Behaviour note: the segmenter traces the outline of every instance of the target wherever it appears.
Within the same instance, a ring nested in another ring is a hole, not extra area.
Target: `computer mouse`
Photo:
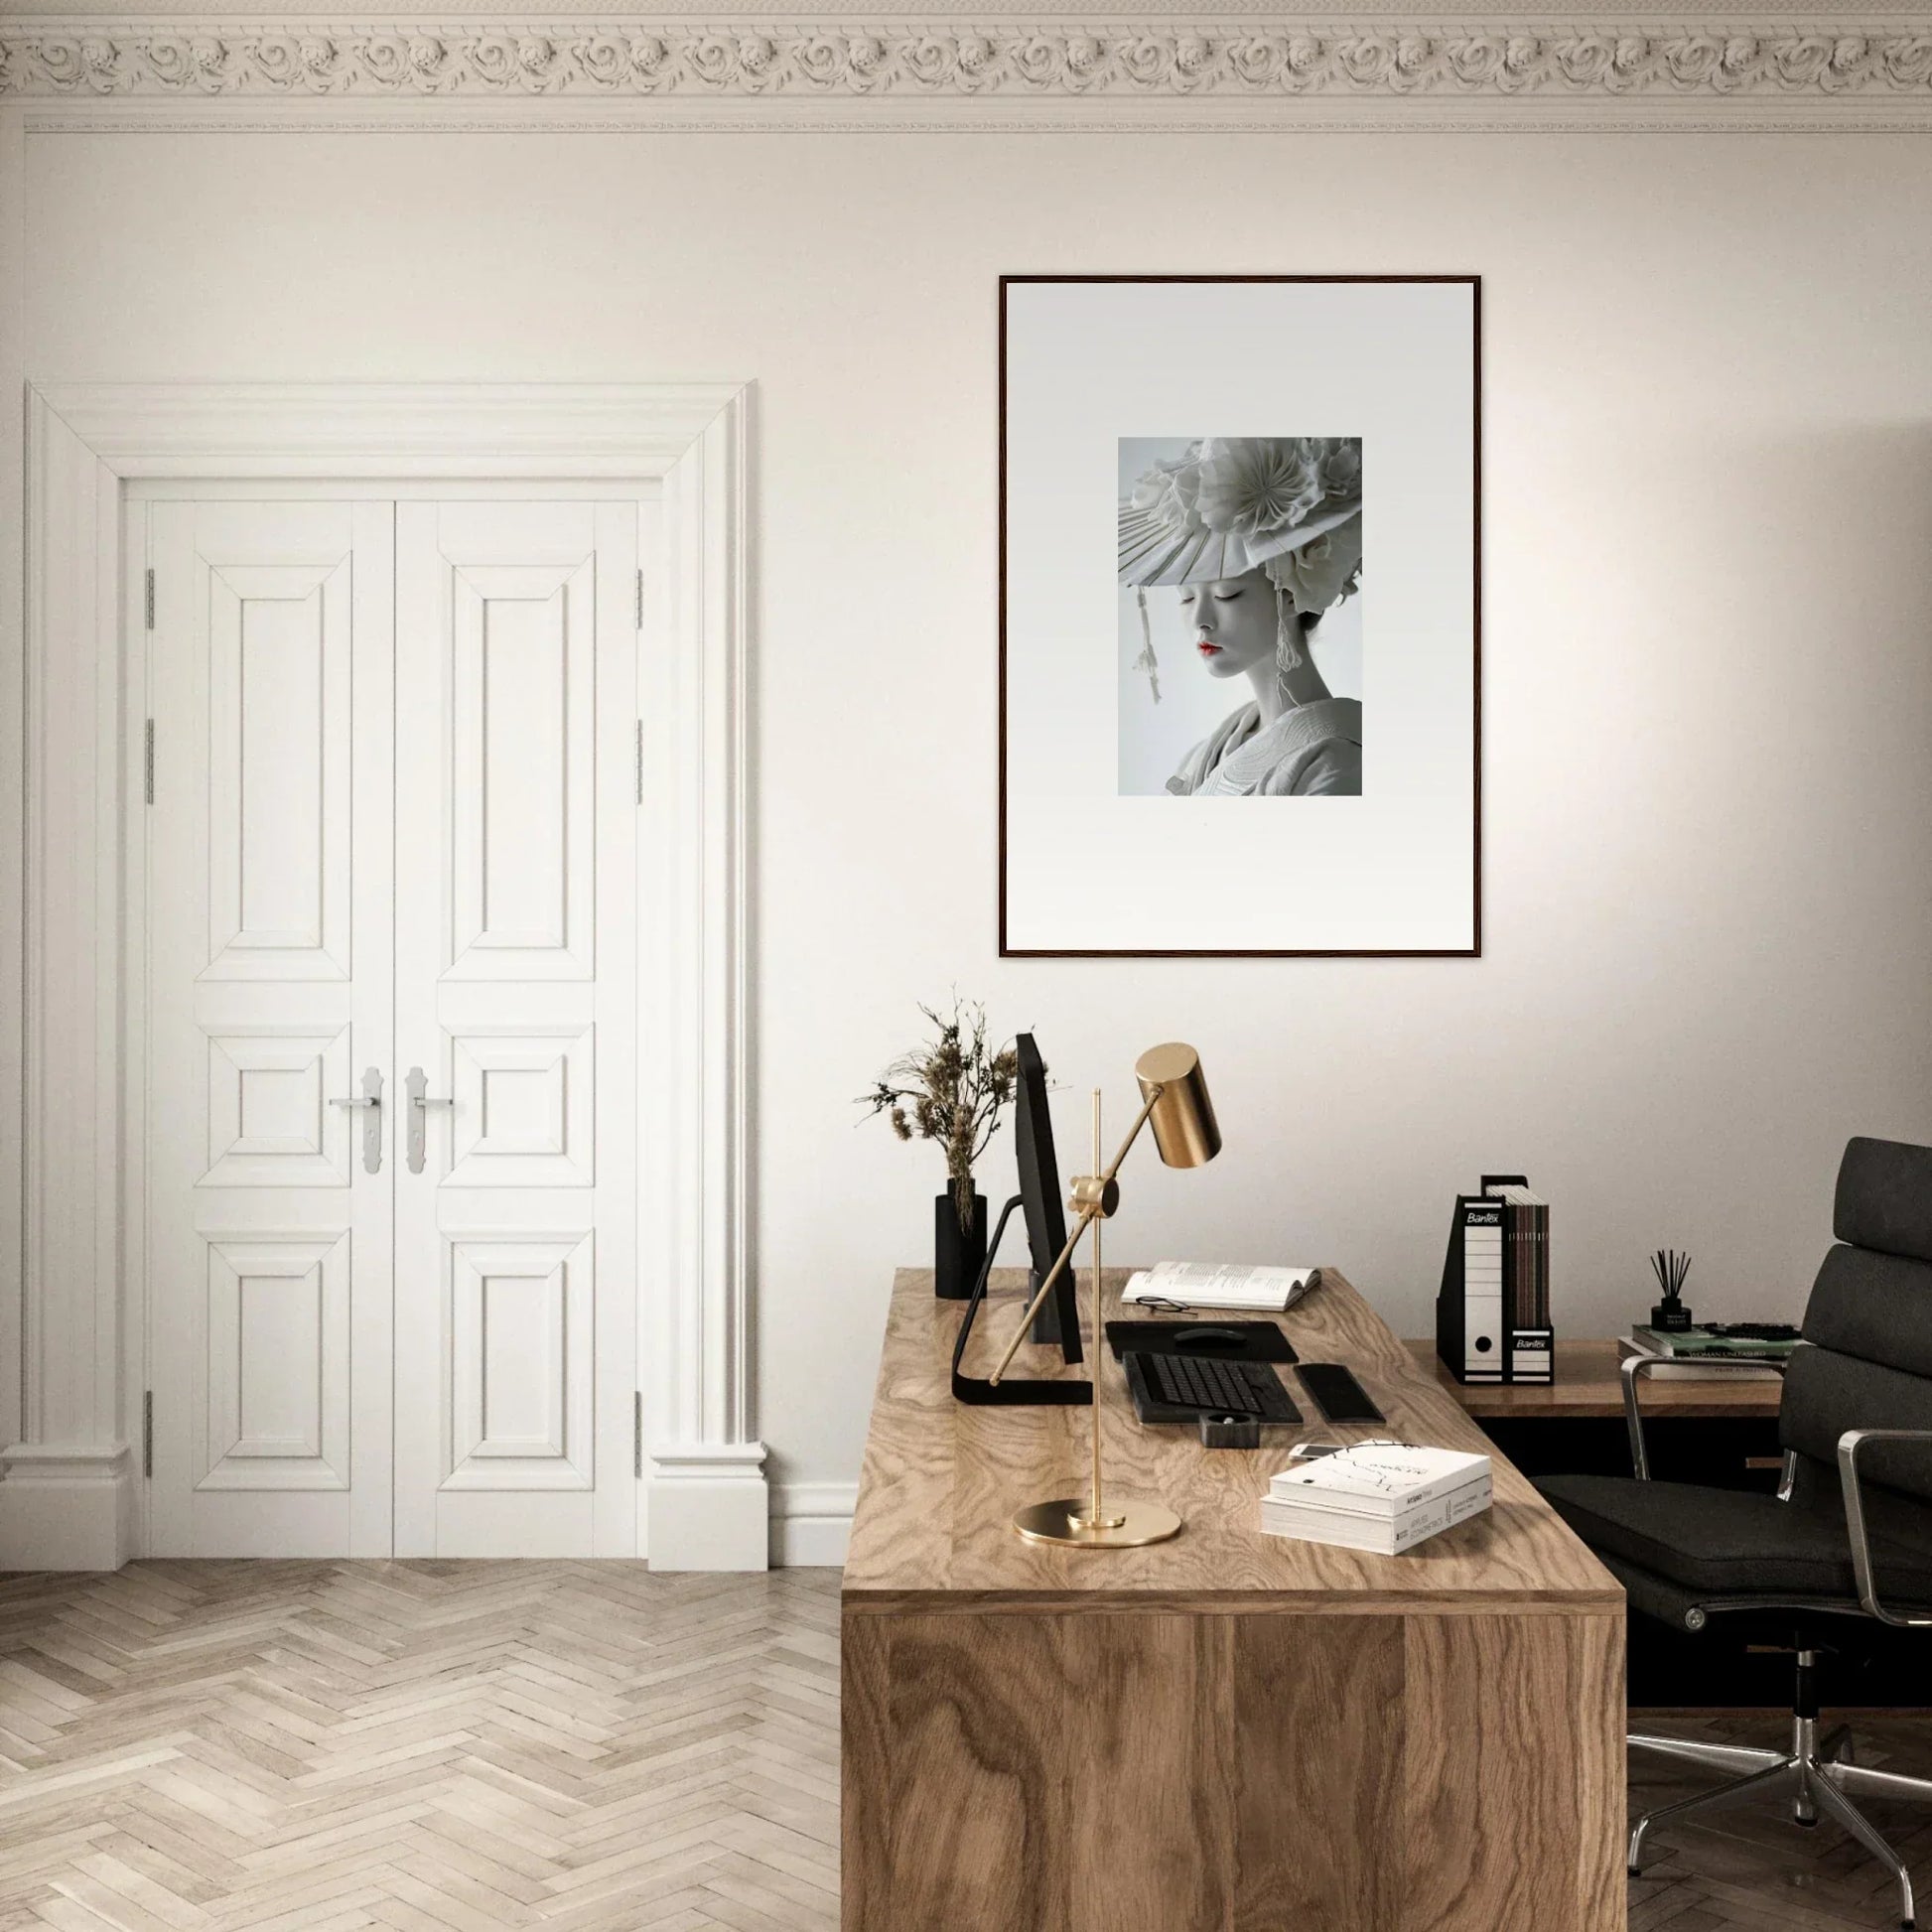
[[[1224,1347],[1230,1344],[1244,1348],[1246,1338],[1239,1329],[1225,1326],[1184,1326],[1176,1329],[1172,1339],[1177,1349],[1204,1349]]]

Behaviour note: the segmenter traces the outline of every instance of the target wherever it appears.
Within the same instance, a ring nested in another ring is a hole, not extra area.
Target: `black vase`
[[[972,1192],[969,1226],[963,1231],[952,1187],[948,1187],[935,1198],[935,1257],[934,1262],[935,1296],[940,1299],[968,1300],[986,1258],[988,1238],[988,1202],[976,1188]]]

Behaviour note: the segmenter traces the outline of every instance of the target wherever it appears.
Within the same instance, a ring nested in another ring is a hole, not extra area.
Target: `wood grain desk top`
[[[1556,1342],[1556,1381],[1551,1387],[1459,1385],[1438,1358],[1434,1340],[1413,1338],[1406,1344],[1422,1366],[1471,1417],[1497,1419],[1622,1419],[1624,1412],[1617,1343],[1611,1339],[1582,1339]],[[1644,1378],[1640,1393],[1644,1417],[1692,1419],[1749,1419],[1776,1418],[1782,1382],[1735,1375],[1700,1381],[1653,1375]]]
[[[929,1271],[898,1270],[894,1289],[844,1581],[846,1612],[925,1610],[1282,1610],[1342,1612],[1622,1611],[1621,1587],[1338,1272],[1281,1321],[1302,1360],[1346,1362],[1389,1419],[1386,1427],[1348,1429],[1319,1424],[1292,1371],[1285,1378],[1310,1425],[1278,1432],[1262,1450],[1210,1450],[1185,1429],[1141,1427],[1119,1364],[1105,1351],[1101,1402],[1106,1480],[1121,1493],[1163,1500],[1184,1519],[1181,1535],[1166,1544],[1125,1552],[1056,1549],[1025,1542],[1009,1527],[1013,1511],[1033,1501],[1084,1492],[1090,1411],[1084,1407],[974,1407],[953,1401],[949,1359],[964,1304],[935,1301]],[[1495,1466],[1493,1508],[1397,1558],[1262,1535],[1257,1502],[1297,1440],[1356,1440],[1377,1435],[1489,1453]],[[964,1366],[979,1376],[991,1371],[1024,1307],[1024,1272],[997,1270]],[[1015,1359],[1015,1374],[1085,1377],[1030,1343]],[[1128,1270],[1106,1271],[1105,1317],[1116,1315]],[[1084,1325],[1090,1303],[1083,1269],[1080,1300]]]

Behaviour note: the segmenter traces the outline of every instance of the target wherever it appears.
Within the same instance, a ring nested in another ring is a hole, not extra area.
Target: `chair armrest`
[[[1912,1615],[1887,1610],[1878,1600],[1872,1573],[1858,1464],[1859,1450],[1868,1443],[1909,1442],[1932,1446],[1932,1430],[1886,1429],[1854,1430],[1846,1432],[1839,1441],[1838,1457],[1851,1552],[1860,1600],[1866,1613],[1886,1624],[1901,1627],[1932,1627],[1932,1614]]]
[[[1620,1364],[1624,1406],[1634,1473],[1638,1480],[1648,1480],[1650,1476],[1638,1388],[1639,1381],[1646,1373],[1671,1363],[1673,1358],[1644,1355],[1627,1357]],[[1782,1378],[1787,1364],[1780,1362],[1720,1357],[1697,1357],[1699,1369],[1738,1370],[1771,1368]]]

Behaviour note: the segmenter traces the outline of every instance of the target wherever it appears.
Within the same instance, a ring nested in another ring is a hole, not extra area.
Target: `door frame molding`
[[[749,1192],[750,382],[655,384],[142,384],[27,386],[23,787],[0,811],[25,815],[21,1292],[0,1302],[0,1364],[17,1357],[20,1377],[0,1376],[0,1568],[113,1568],[140,1552],[138,1493],[146,1313],[138,1218],[143,1092],[138,962],[145,937],[139,846],[146,700],[140,654],[121,645],[138,631],[142,561],[124,554],[123,483],[134,480],[658,482],[657,623],[646,628],[639,686],[656,669],[655,743],[666,781],[639,817],[639,890],[657,935],[639,954],[640,1025],[657,1076],[640,1084],[638,1353],[647,1462],[639,1488],[639,1545],[660,1569],[764,1568],[769,1519],[762,1447],[754,1432]]]

